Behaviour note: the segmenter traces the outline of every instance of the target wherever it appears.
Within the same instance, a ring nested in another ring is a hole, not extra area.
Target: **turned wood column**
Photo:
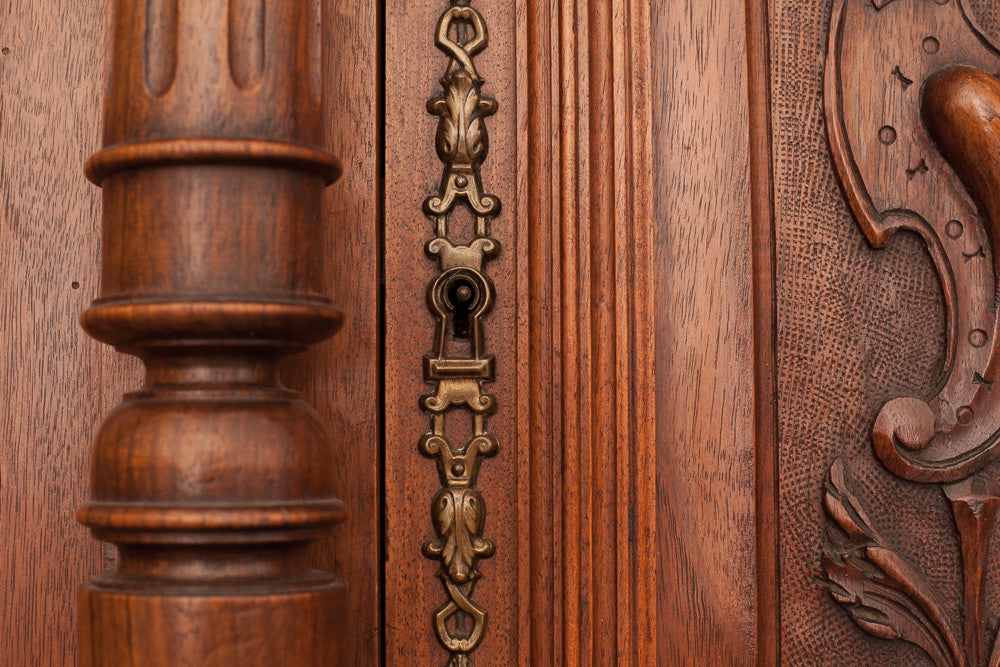
[[[322,149],[319,2],[314,0],[114,1],[110,77],[105,106],[104,148],[87,162],[87,176],[103,188],[102,294],[81,319],[90,335],[144,361],[146,382],[107,417],[97,435],[92,462],[92,499],[78,514],[95,536],[118,546],[118,571],[95,577],[80,590],[80,662],[84,665],[326,665],[338,662],[337,628],[344,583],[307,567],[306,546],[344,517],[343,505],[335,498],[332,443],[317,414],[279,382],[280,359],[334,334],[342,316],[323,295],[321,194],[339,174],[338,160]]]

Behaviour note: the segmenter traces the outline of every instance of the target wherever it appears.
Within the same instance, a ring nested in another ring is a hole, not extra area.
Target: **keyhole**
[[[470,313],[477,299],[476,291],[473,285],[463,280],[459,280],[454,283],[449,290],[449,299],[454,306],[453,319],[454,338],[467,339],[471,337],[471,320]]]

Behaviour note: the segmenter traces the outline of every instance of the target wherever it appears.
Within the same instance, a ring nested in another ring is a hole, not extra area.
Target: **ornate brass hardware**
[[[441,83],[445,92],[427,103],[428,112],[439,117],[435,147],[444,167],[439,193],[426,199],[423,209],[434,225],[434,237],[426,244],[426,253],[437,260],[440,273],[428,288],[428,306],[437,320],[432,350],[424,359],[424,378],[435,390],[421,398],[421,406],[430,418],[430,431],[419,440],[420,452],[436,460],[442,488],[432,499],[432,520],[436,535],[423,545],[424,555],[441,563],[438,573],[449,599],[434,613],[434,627],[439,641],[451,654],[449,666],[471,665],[468,654],[478,647],[485,634],[488,613],[470,599],[479,575],[477,560],[493,555],[494,545],[482,536],[486,515],[484,500],[476,486],[481,460],[496,453],[499,444],[488,428],[488,418],[497,405],[493,396],[484,392],[482,383],[494,380],[494,359],[485,350],[483,321],[495,301],[495,288],[484,271],[485,263],[499,253],[499,243],[490,236],[490,222],[501,210],[498,198],[484,193],[479,169],[488,152],[488,138],[484,119],[497,111],[497,101],[481,95],[482,82],[472,58],[488,46],[488,32],[482,15],[463,0],[451,0],[451,7],[444,12],[437,23],[435,44],[451,58]],[[457,444],[447,433],[447,415],[455,409],[464,409],[471,415],[472,429],[466,444]],[[452,215],[458,206],[466,206],[474,221],[463,244]]]

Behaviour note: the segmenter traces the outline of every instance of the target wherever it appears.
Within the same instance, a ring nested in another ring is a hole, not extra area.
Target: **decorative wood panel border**
[[[780,515],[778,447],[776,255],[774,208],[773,131],[771,112],[771,59],[768,0],[746,0],[746,35],[747,39],[751,233],[754,351],[754,472],[756,551],[756,658],[759,665],[780,665],[781,601],[780,595],[779,520]]]
[[[655,510],[652,243],[649,4],[641,0],[582,1],[520,0],[517,4],[517,256],[518,366],[518,513],[521,526],[517,551],[524,556],[519,564],[520,664],[655,664]]]

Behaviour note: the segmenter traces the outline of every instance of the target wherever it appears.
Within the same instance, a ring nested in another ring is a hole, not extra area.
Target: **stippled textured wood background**
[[[943,365],[944,317],[940,286],[922,242],[913,235],[899,234],[883,251],[870,248],[847,209],[831,165],[822,111],[822,78],[831,1],[775,0],[771,5],[771,28],[777,257],[782,598],[782,659],[787,664],[927,664],[927,656],[906,644],[875,639],[860,630],[817,582],[825,533],[821,494],[828,467],[836,456],[847,460],[855,493],[865,502],[878,529],[926,577],[960,628],[961,564],[951,515],[939,486],[905,483],[884,470],[872,451],[869,432],[884,400],[898,394],[926,395],[939,379]],[[993,0],[974,0],[970,3],[989,33],[1000,33],[1000,5]],[[993,593],[1000,584],[1000,567],[993,567],[986,581],[992,641],[1000,614],[1000,599]],[[1000,563],[1000,540],[993,539],[990,562]]]

